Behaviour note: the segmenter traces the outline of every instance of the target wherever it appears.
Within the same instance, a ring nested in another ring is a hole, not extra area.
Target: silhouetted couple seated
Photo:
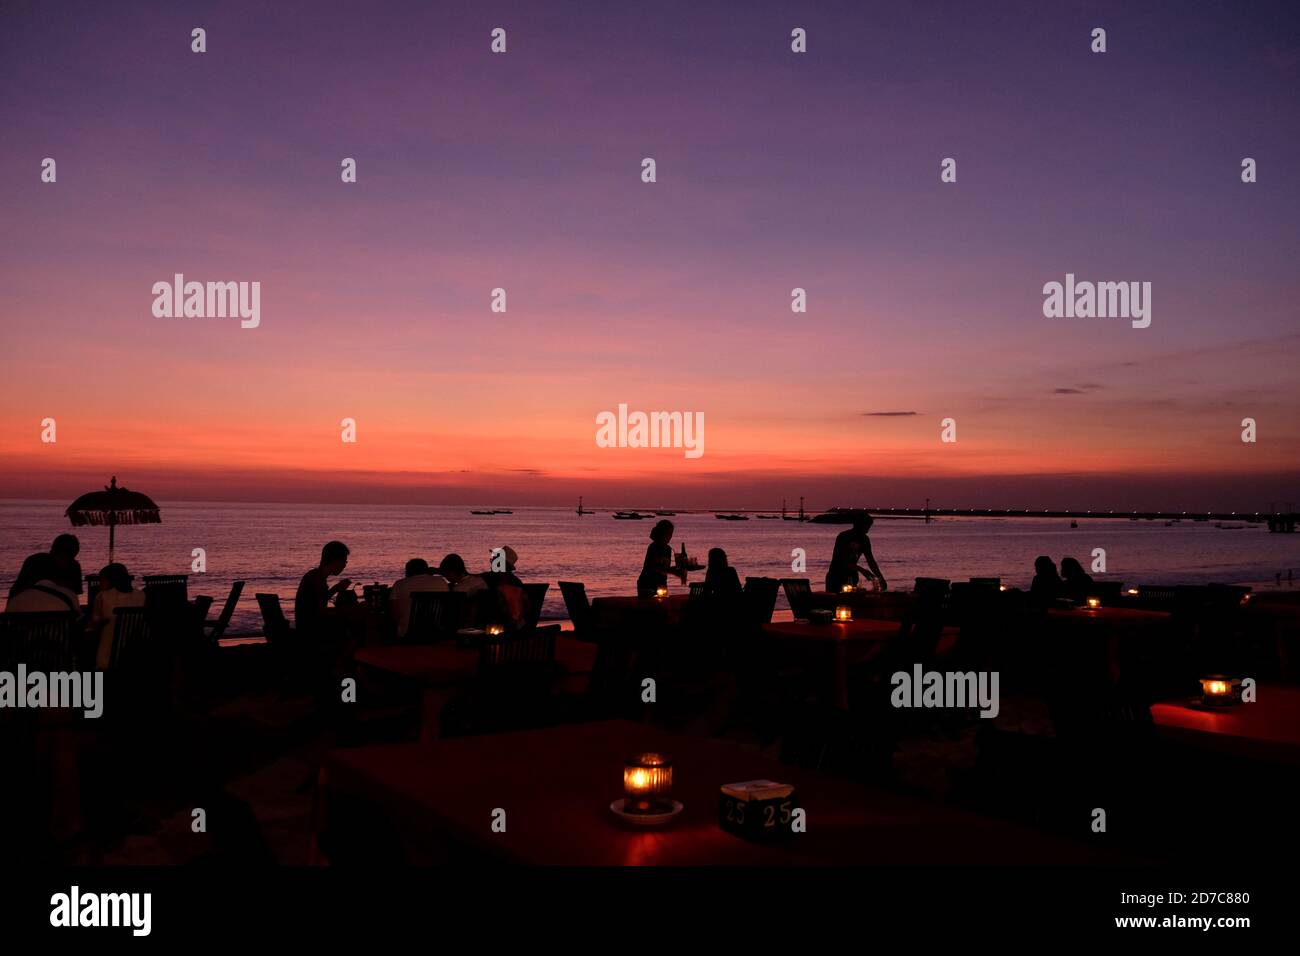
[[[1094,584],[1092,577],[1085,572],[1078,560],[1067,556],[1060,561],[1060,575],[1052,558],[1044,555],[1035,559],[1035,574],[1030,587],[1030,601],[1044,606],[1062,598],[1081,604],[1091,595]]]
[[[527,599],[521,582],[514,572],[519,557],[512,547],[495,550],[491,556],[491,566],[501,569],[477,574],[470,573],[462,557],[454,553],[446,555],[435,571],[423,558],[413,558],[406,563],[405,576],[394,584],[391,592],[392,608],[398,636],[405,637],[409,626],[412,593],[454,591],[476,596],[467,602],[462,624],[489,623],[485,618],[504,618],[502,623],[514,628],[523,627],[528,615]],[[490,591],[491,601],[483,593]]]
[[[80,596],[82,590],[82,577],[81,566],[76,560],[80,546],[78,538],[71,534],[60,534],[54,540],[49,551],[32,554],[25,559],[9,593],[6,612],[67,612],[81,615]]]

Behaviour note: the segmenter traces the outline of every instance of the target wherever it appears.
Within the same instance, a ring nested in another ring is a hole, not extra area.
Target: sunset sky
[[[180,14],[169,3],[18,3],[0,13],[0,495],[64,498],[118,479],[157,498],[508,503],[779,508],[781,497],[826,505],[1015,507],[1260,509],[1300,494],[1300,11],[1295,3],[989,3],[953,10],[923,3],[214,3]],[[1042,286],[1071,272],[1081,280],[1152,282],[1152,326],[1134,330],[1126,319],[1044,319]],[[154,318],[151,286],[180,272],[194,280],[261,282],[261,327],[241,330],[237,319]],[[597,448],[595,416],[618,407],[704,412],[706,452]],[[807,288],[808,314],[790,312],[791,288]],[[488,311],[493,287],[507,289],[508,313]],[[1108,53],[1090,53],[1090,30],[1107,29]],[[809,53],[790,52],[792,28],[807,29]],[[489,32],[507,29],[508,53],[492,55]],[[1257,159],[1259,182],[1241,183],[1242,157]],[[339,441],[342,418],[357,419],[358,443]],[[942,158],[957,159],[957,183],[939,182]],[[190,52],[191,28],[207,29],[207,53]],[[342,158],[357,159],[358,183],[340,182]],[[641,158],[655,157],[658,182],[641,183]],[[1259,442],[1241,442],[1242,418],[1257,419]],[[57,159],[57,183],[40,182],[42,158]],[[57,444],[40,442],[45,417],[57,420]],[[957,443],[939,441],[945,417],[957,420]]]

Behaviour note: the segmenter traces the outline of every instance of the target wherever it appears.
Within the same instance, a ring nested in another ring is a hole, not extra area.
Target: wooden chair
[[[578,582],[559,581],[559,586],[566,608],[574,628],[573,634],[575,638],[588,641],[593,640],[595,627],[590,601],[585,590],[585,584]]]
[[[522,585],[528,600],[528,606],[525,627],[529,629],[537,627],[546,594],[549,588],[549,583],[527,583]]]
[[[410,614],[404,641],[408,643],[429,643],[454,636],[461,623],[464,604],[467,596],[464,592],[439,591],[435,592],[411,592]]]
[[[692,602],[696,601],[704,596],[706,586],[704,582],[690,582],[689,586],[688,601]]]
[[[811,607],[811,579],[782,578],[779,582],[783,588],[794,618],[804,620],[808,619],[808,612]]]
[[[155,640],[155,628],[151,626],[150,616],[144,607],[119,607],[114,610],[114,624],[113,641],[110,652],[110,669],[117,671],[128,669],[136,673],[157,663],[158,651]]]
[[[0,670],[15,672],[18,664],[25,664],[29,670],[47,672],[77,670],[79,653],[76,641],[79,621],[76,615],[65,612],[11,612],[0,614]]]
[[[233,582],[228,596],[217,619],[204,621],[205,636],[213,642],[220,640],[228,626],[243,590],[245,581],[239,580]]]
[[[255,595],[263,620],[265,638],[271,646],[284,646],[291,643],[295,635],[294,630],[284,613],[279,596],[274,594],[259,593]]]
[[[781,582],[777,579],[764,577],[747,577],[743,590],[743,604],[746,622],[752,625],[760,626],[771,622]]]
[[[544,726],[552,721],[551,694],[560,672],[555,662],[555,643],[560,631],[559,625],[547,625],[480,641],[476,676],[471,685],[444,710],[440,724],[443,735],[484,733]]]

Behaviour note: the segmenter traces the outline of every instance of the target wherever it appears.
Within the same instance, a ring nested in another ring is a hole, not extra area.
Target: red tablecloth
[[[782,657],[823,670],[828,695],[838,709],[846,711],[850,709],[849,672],[851,667],[869,661],[881,652],[888,641],[899,635],[900,626],[897,622],[877,620],[854,620],[844,623],[814,624],[799,621],[772,623],[763,626],[763,633],[768,639],[781,645]]]
[[[852,607],[855,618],[866,618],[896,621],[901,620],[905,613],[915,605],[916,598],[912,592],[893,591],[875,592],[868,590],[858,590],[850,593],[821,591],[811,591],[809,602],[811,607],[830,609],[843,605]]]
[[[1244,757],[1266,759],[1289,763],[1300,763],[1300,687],[1264,684],[1257,689],[1257,702],[1218,708],[1203,708],[1187,700],[1167,701],[1151,706],[1152,718],[1165,736],[1206,749]]]
[[[460,684],[474,676],[478,662],[478,650],[474,647],[462,647],[451,640],[429,644],[363,647],[354,653],[356,664],[432,687]],[[595,645],[560,636],[556,642],[556,660],[572,673],[590,673],[597,650]]]
[[[324,848],[371,847],[384,840],[399,844],[403,858],[416,862],[443,862],[464,849],[511,862],[543,865],[972,864],[1116,862],[1116,857],[1081,843],[1066,843],[1004,823],[790,767],[732,744],[669,734],[646,725],[614,721],[415,744],[357,748],[328,753],[322,767],[317,809],[317,838]],[[749,842],[717,826],[719,787],[725,783],[764,778],[794,784],[798,805],[807,811],[808,830],[771,845]],[[684,811],[665,828],[629,830],[608,809],[622,794],[622,766],[626,754],[642,751],[668,754],[674,763],[673,797],[685,803]],[[498,808],[506,812],[506,832],[492,832],[493,813]]]
[[[1110,630],[1127,633],[1148,632],[1164,628],[1172,619],[1171,612],[1119,607],[1084,608],[1068,610],[1052,608],[1047,611],[1048,620],[1054,625],[1092,629]]]
[[[630,596],[598,597],[591,601],[593,617],[597,626],[603,628],[625,626],[646,622],[663,623],[674,625],[683,622],[689,595],[677,594],[662,598],[641,598]]]

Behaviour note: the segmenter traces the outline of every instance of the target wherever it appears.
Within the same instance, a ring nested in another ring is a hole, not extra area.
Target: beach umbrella
[[[109,529],[109,563],[113,562],[116,525],[125,524],[161,523],[159,509],[156,503],[146,495],[117,486],[115,475],[110,485],[99,491],[95,491],[82,495],[67,508],[66,515],[75,527],[108,525]]]

